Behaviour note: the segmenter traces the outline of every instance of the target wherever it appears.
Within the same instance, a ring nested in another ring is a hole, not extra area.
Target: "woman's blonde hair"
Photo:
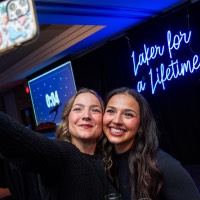
[[[56,131],[56,138],[59,140],[71,142],[71,135],[69,131],[69,124],[68,117],[71,110],[74,102],[76,98],[79,94],[88,93],[90,93],[96,96],[98,99],[101,105],[102,113],[104,113],[104,103],[102,99],[98,94],[98,93],[91,89],[86,88],[82,88],[67,102],[63,110],[62,114],[62,118],[61,123],[57,126]],[[102,155],[102,159],[104,163],[105,167],[105,169],[109,177],[110,177],[110,169],[112,165],[112,161],[110,156],[108,156],[107,150],[108,152],[107,145],[107,138],[106,138],[103,133],[102,135],[97,142],[96,152],[100,153]],[[102,119],[102,124],[103,122],[103,117]]]

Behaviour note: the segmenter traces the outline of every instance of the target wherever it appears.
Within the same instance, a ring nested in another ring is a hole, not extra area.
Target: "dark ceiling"
[[[65,56],[69,55],[73,57],[79,56],[83,53],[95,48],[116,37],[119,37],[127,31],[148,20],[171,10],[190,3],[188,0],[153,0],[155,1],[143,0],[138,1],[130,0],[100,0],[91,1],[87,0],[34,0],[39,24],[40,32],[37,40],[25,46],[20,46],[19,48],[5,54],[0,55],[0,93],[4,92],[14,86],[23,81],[28,76],[34,73],[52,63]]]

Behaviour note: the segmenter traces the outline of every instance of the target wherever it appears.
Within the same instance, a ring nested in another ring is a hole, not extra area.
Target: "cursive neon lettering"
[[[184,62],[180,63],[177,57],[175,61],[173,58],[174,51],[178,51],[182,45],[186,44],[190,42],[192,33],[191,31],[185,32],[180,31],[176,34],[172,35],[172,31],[168,30],[166,40],[167,38],[167,53],[169,56],[169,63],[168,65],[161,63],[159,67],[152,66],[151,60],[153,60],[164,55],[165,51],[165,45],[155,45],[148,47],[145,43],[143,46],[143,52],[137,55],[135,51],[132,52],[133,65],[134,69],[134,75],[137,76],[139,71],[140,66],[149,68],[148,76],[149,74],[149,82],[145,82],[142,80],[137,82],[137,90],[140,92],[145,90],[148,83],[150,83],[151,89],[152,94],[154,94],[156,90],[159,85],[164,91],[166,88],[166,81],[171,81],[172,79],[176,79],[180,76],[184,76],[188,73],[193,73],[200,68],[200,63],[198,55],[194,55],[192,59],[188,59]],[[145,70],[141,70],[142,72],[147,71]]]
[[[179,71],[178,64],[178,60],[175,61],[171,60],[171,65],[170,63],[169,68],[171,68],[172,72],[174,78],[177,78],[178,77],[180,72]]]
[[[172,40],[172,36],[171,31],[167,31],[167,38],[168,50],[170,58],[172,58],[172,51],[173,49],[178,50],[180,47],[182,40],[183,39],[185,43],[189,43],[191,36],[191,32],[190,30],[187,37],[186,33],[182,33],[180,30],[179,35],[175,35]],[[173,43],[172,41],[173,39]]]
[[[133,60],[134,75],[137,76],[139,68],[139,66],[143,66],[141,65],[145,64],[149,66],[151,60],[155,59],[158,56],[156,55],[162,56],[164,53],[164,46],[160,46],[154,45],[156,46],[147,47],[144,43],[144,52],[140,53],[138,57],[138,61],[136,63],[135,53],[133,50],[132,55],[133,56],[131,56]]]
[[[137,84],[137,91],[139,91],[140,92],[145,90],[146,84],[145,82],[141,81],[140,80]]]
[[[200,67],[199,57],[196,55],[195,55],[192,60],[192,62],[189,60],[188,60],[184,63],[180,63],[180,67],[177,59],[176,61],[171,60],[171,64],[165,69],[165,67],[163,63],[160,65],[160,68],[156,68],[156,78],[154,83],[153,75],[154,76],[153,70],[151,67],[149,73],[150,77],[151,89],[152,94],[154,94],[158,85],[161,85],[163,90],[165,90],[165,83],[166,81],[170,81],[173,79],[175,79],[180,76],[185,76],[186,73],[193,73],[194,71],[199,69]]]
[[[198,59],[199,59],[197,55],[196,54],[193,58],[193,68],[196,70],[200,68],[200,63],[198,63]],[[197,65],[197,66],[196,67],[196,65]]]

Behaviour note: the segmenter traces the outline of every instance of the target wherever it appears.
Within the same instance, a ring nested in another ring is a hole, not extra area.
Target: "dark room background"
[[[160,134],[160,146],[166,151],[185,164],[200,164],[200,104],[200,29],[200,24],[198,20],[200,17],[200,3],[198,2],[187,7],[151,20],[126,33],[121,37],[108,42],[100,47],[76,59],[72,60],[72,64],[77,88],[86,87],[92,88],[98,91],[104,98],[106,93],[110,90],[118,87],[125,86],[137,89],[140,86],[146,84],[141,92],[148,100],[152,108],[159,126]]]
[[[200,25],[199,21],[200,15],[200,2],[198,1],[186,7],[184,7],[169,13],[167,12],[159,17],[153,18],[116,38],[110,40],[99,47],[83,54],[78,57],[69,55],[40,71],[32,76],[26,79],[29,80],[68,61],[71,61],[76,85],[77,89],[84,87],[95,89],[104,99],[107,92],[114,88],[127,86],[131,88],[138,89],[146,98],[150,104],[156,118],[160,132],[160,147],[186,165],[200,164],[200,79]],[[10,102],[16,104],[17,110],[22,122],[26,125],[31,120],[32,122],[31,127],[35,127],[35,124],[31,117],[33,114],[30,95],[25,93],[24,85],[20,85],[12,90],[15,96],[16,102]],[[4,103],[7,99],[11,99],[9,94],[6,98],[0,98],[0,109],[5,111],[5,107]],[[28,121],[25,115],[28,113]]]
[[[200,1],[195,1],[189,5],[163,14],[135,27],[95,48],[87,51],[80,55],[67,55],[63,58],[37,72],[29,77],[22,83],[0,95],[0,110],[8,113],[12,113],[14,118],[18,119],[27,127],[42,133],[49,137],[55,137],[55,122],[53,127],[44,127],[44,132],[39,129],[37,125],[30,93],[25,91],[28,85],[28,81],[70,61],[72,67],[76,88],[77,90],[83,87],[87,87],[96,90],[104,99],[107,93],[111,90],[120,87],[127,87],[139,90],[147,100],[151,107],[156,119],[160,133],[159,135],[160,147],[165,151],[181,162],[191,175],[200,190],[200,19]],[[3,162],[0,159],[0,166]]]

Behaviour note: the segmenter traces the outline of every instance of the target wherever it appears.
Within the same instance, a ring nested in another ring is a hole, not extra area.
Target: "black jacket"
[[[103,162],[98,157],[94,156],[94,157],[83,154],[72,143],[50,139],[38,133],[33,132],[0,111],[0,154],[7,159],[16,165],[39,174],[39,181],[42,199],[43,200],[104,200],[106,191],[105,185],[107,185],[104,180],[105,172]]]

